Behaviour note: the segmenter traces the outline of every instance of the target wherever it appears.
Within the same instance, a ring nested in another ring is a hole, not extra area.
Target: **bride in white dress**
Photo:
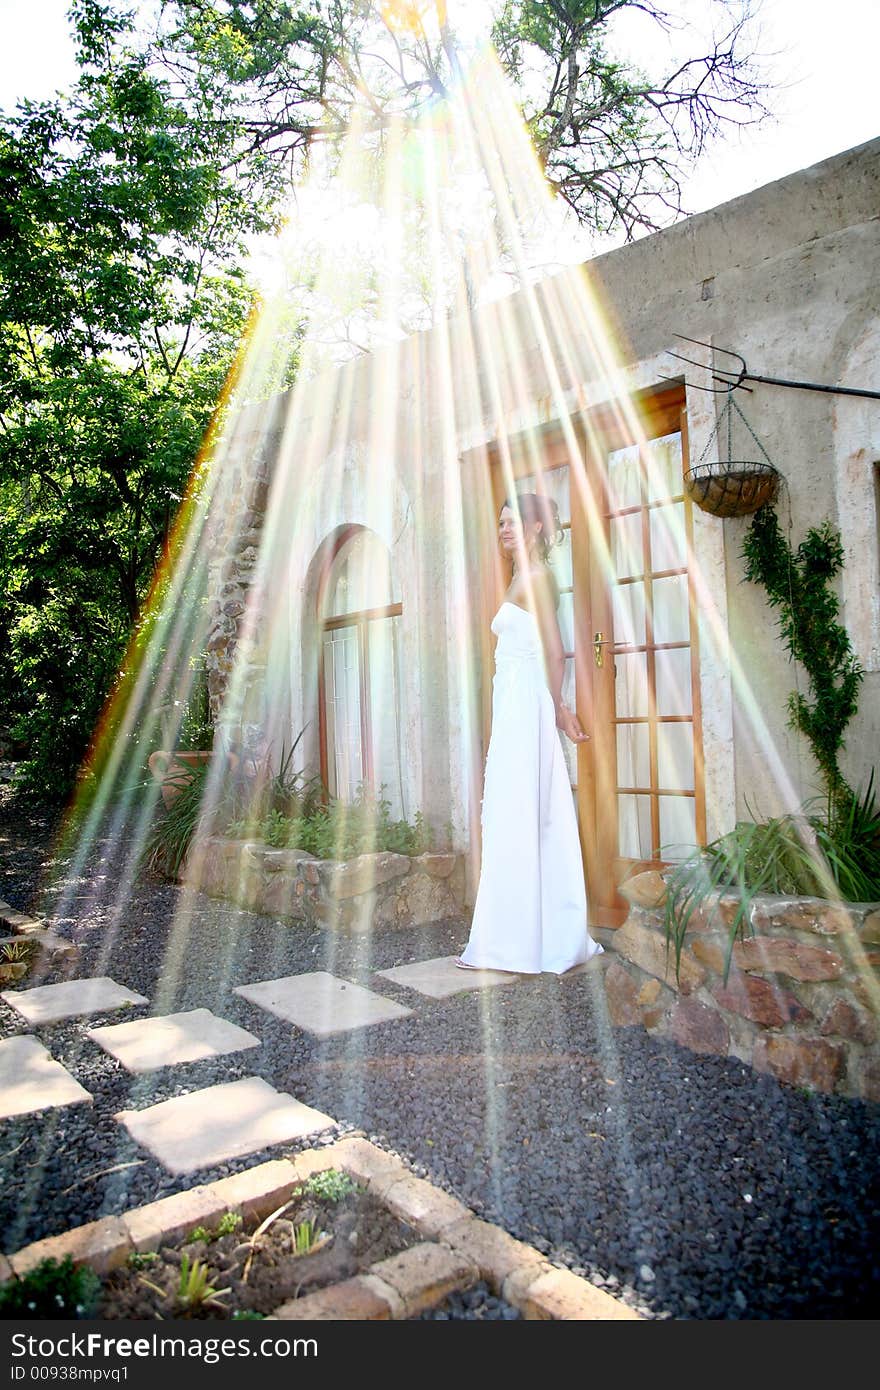
[[[603,950],[588,934],[586,893],[580,843],[567,766],[559,738],[559,730],[577,744],[587,739],[576,714],[560,700],[565,654],[557,617],[558,587],[545,557],[560,529],[555,501],[532,494],[519,494],[512,505],[504,502],[499,517],[499,545],[513,561],[513,580],[490,626],[497,637],[493,686],[492,727],[486,761],[482,813],[482,865],[468,944],[456,963],[464,969],[493,969],[524,974],[563,973]]]

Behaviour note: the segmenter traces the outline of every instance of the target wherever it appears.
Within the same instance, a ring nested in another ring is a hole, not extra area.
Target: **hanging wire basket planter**
[[[710,514],[722,517],[746,516],[776,500],[782,476],[770,460],[731,393],[697,465],[684,474],[684,488],[694,504]],[[763,456],[763,461],[734,460],[732,456],[732,430],[734,409],[742,420]],[[726,419],[727,425],[727,457],[708,463],[703,462]]]
[[[730,461],[695,466],[685,474],[685,487],[692,501],[703,510],[721,517],[745,516],[774,501],[778,493],[780,475],[773,465],[760,462]]]

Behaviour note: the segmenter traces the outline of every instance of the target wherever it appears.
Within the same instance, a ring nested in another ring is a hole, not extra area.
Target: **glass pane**
[[[650,501],[669,496],[682,496],[683,484],[680,431],[669,435],[649,441],[645,456],[645,464],[647,495]]]
[[[688,600],[688,575],[678,575],[652,581],[653,617],[654,630],[653,635],[656,644],[689,640],[690,634]]]
[[[617,726],[617,786],[622,787],[650,788],[649,728],[647,724],[626,724]]]
[[[692,714],[691,667],[690,648],[678,648],[669,650],[660,650],[655,653],[656,691],[656,712],[661,715]]]
[[[561,467],[546,471],[543,475],[543,491],[557,503],[561,522],[566,523],[570,521],[570,469],[568,464]]]
[[[381,607],[399,600],[393,589],[389,554],[384,544],[373,532],[362,530],[342,550],[334,563],[334,570],[330,580],[327,616],[340,616],[374,607]]]
[[[648,859],[653,857],[651,837],[650,796],[618,795],[618,819],[619,851],[622,856],[634,859]]]
[[[644,574],[644,566],[642,523],[642,512],[638,512],[611,519],[610,526],[611,553],[613,572],[615,577],[625,577]]]
[[[609,511],[615,511],[641,503],[641,471],[637,446],[633,445],[610,453],[607,461],[608,473]]]
[[[643,645],[645,641],[645,586],[643,580],[616,586],[612,589],[612,611],[614,642],[619,645]]]
[[[403,816],[399,662],[399,616],[371,621],[368,625],[368,684],[373,766],[376,792],[390,802],[390,815],[395,821]]]
[[[615,665],[615,709],[618,717],[645,717],[648,713],[647,670],[646,653],[638,653],[610,656],[605,648],[606,660],[613,660]]]
[[[661,506],[650,510],[651,569],[655,572],[683,568],[687,565],[687,549],[684,508],[684,503],[676,503],[666,506]]]
[[[671,860],[684,859],[696,844],[696,805],[694,797],[666,797],[660,796],[659,803],[661,858]]]
[[[564,529],[564,538],[559,544],[552,547],[549,553],[548,560],[560,589],[570,588],[573,582],[572,577],[571,534],[570,529]]]
[[[556,500],[562,522],[568,522],[570,518],[570,468],[567,464],[550,470],[542,468],[537,472],[517,475],[512,486],[507,489],[507,495],[526,493],[541,493]]]
[[[557,613],[563,645],[566,652],[574,652],[574,627],[573,604],[573,593],[561,593]]]
[[[693,727],[691,723],[657,724],[658,784],[660,788],[670,790],[694,790]]]
[[[352,627],[327,632],[324,637],[326,718],[330,789],[331,794],[345,800],[352,800],[363,777],[361,733],[360,688],[357,631]]]

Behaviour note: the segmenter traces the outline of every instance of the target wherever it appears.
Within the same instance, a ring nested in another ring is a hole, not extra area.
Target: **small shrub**
[[[287,815],[275,808],[258,821],[243,816],[228,820],[224,833],[233,839],[253,839],[275,848],[298,848],[322,859],[343,860],[365,853],[383,851],[414,855],[430,851],[433,847],[433,833],[420,811],[415,813],[413,826],[403,819],[391,821],[390,804],[385,798],[375,799],[359,788],[356,798],[351,804],[333,800],[326,806],[316,806],[296,815]],[[448,826],[451,844],[451,822]]]
[[[65,1256],[61,1263],[52,1258],[43,1260],[29,1273],[22,1278],[11,1280],[0,1288],[0,1319],[58,1319],[67,1318],[86,1319],[94,1316],[100,1300],[101,1280],[88,1266],[75,1267],[70,1256]]]
[[[127,1263],[130,1268],[136,1270],[147,1268],[156,1263],[160,1258],[157,1252],[142,1252],[134,1251],[129,1254]]]
[[[383,796],[376,797],[360,784],[353,802],[326,801],[319,778],[290,772],[289,764],[302,732],[275,773],[267,761],[259,766],[242,764],[225,772],[209,811],[204,807],[208,764],[187,768],[178,796],[150,829],[140,862],[169,875],[176,875],[196,833],[219,833],[235,839],[252,839],[278,849],[300,849],[321,859],[342,860],[380,850],[415,856],[433,850],[433,830],[418,810],[411,825],[404,819],[392,820],[390,802]],[[447,832],[451,844],[452,824],[447,821]]]
[[[216,1234],[219,1239],[235,1232],[243,1223],[242,1216],[238,1213],[231,1211],[227,1211],[221,1216],[216,1229]]]
[[[263,821],[260,828],[262,840],[268,845],[274,848],[295,847],[295,828],[299,822],[274,809]]]
[[[206,658],[202,654],[194,664],[195,674],[189,696],[185,703],[184,710],[176,740],[176,747],[181,751],[209,751],[213,748],[214,730],[211,719]]]
[[[351,1194],[356,1189],[356,1185],[348,1174],[335,1169],[331,1169],[326,1171],[317,1173],[310,1177],[304,1185],[304,1190],[306,1194],[320,1200],[336,1203]]]
[[[202,1242],[207,1244],[235,1232],[243,1223],[241,1215],[232,1211],[226,1211],[220,1218],[215,1228],[211,1230],[203,1225],[199,1225],[191,1231],[187,1239],[188,1243]]]

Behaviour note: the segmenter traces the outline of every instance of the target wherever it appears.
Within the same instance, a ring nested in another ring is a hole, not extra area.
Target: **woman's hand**
[[[590,736],[583,731],[576,713],[560,702],[556,712],[556,725],[572,742],[579,743],[589,740]]]

